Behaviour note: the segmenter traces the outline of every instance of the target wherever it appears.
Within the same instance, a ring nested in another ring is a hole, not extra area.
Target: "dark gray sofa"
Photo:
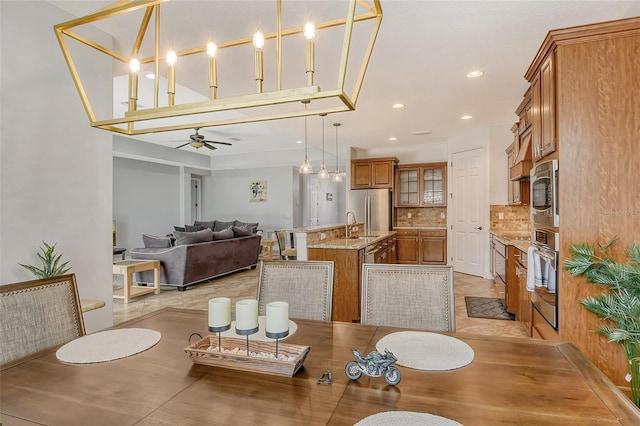
[[[177,286],[179,291],[184,291],[188,285],[193,284],[246,268],[253,268],[257,265],[260,248],[260,235],[253,235],[227,239],[210,241],[164,248],[135,248],[130,250],[131,259],[152,259],[161,261],[161,284]],[[153,270],[136,273],[136,281],[142,283],[153,283]]]

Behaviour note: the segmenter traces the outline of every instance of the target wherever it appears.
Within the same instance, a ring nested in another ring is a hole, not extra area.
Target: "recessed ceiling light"
[[[466,77],[467,76],[469,78],[476,78],[481,76],[484,74],[483,71],[478,70],[474,70],[467,73]]]
[[[145,76],[146,78],[154,80],[155,78],[155,74],[153,73],[149,73],[145,74]]]
[[[300,140],[299,140],[295,142],[298,144],[302,144],[304,142]]]
[[[470,115],[464,115],[460,118],[463,120],[468,120],[472,118],[472,116]]]
[[[403,108],[405,105],[402,103],[396,103],[392,105],[392,108],[397,109]]]
[[[387,140],[392,141],[396,141],[399,139],[396,137],[391,137]]]
[[[432,133],[432,131],[430,130],[419,130],[421,131],[416,131],[412,132],[412,134],[417,136],[418,135],[427,135]]]

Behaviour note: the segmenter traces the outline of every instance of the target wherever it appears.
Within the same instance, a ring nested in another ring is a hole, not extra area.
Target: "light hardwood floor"
[[[150,294],[134,298],[129,304],[124,304],[122,299],[113,299],[113,308],[114,324],[118,324],[127,320],[167,307],[180,307],[203,310],[208,309],[208,300],[215,297],[227,297],[231,299],[232,313],[234,317],[235,301],[243,299],[256,297],[259,272],[257,268],[252,270],[241,271],[200,284],[188,287],[186,291],[180,292],[172,287],[163,287],[159,295]],[[464,296],[497,297],[497,291],[492,281],[469,275],[454,273],[454,280],[456,319],[456,327],[458,332],[519,337],[527,337],[526,329],[518,322],[514,321],[471,318],[467,317]]]

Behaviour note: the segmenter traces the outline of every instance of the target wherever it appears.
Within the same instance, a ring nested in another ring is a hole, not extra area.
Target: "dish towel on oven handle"
[[[535,291],[535,286],[542,286],[542,273],[540,261],[540,256],[537,252],[537,250],[534,246],[530,246],[527,251],[527,261],[529,266],[527,270],[527,277],[526,286],[527,290],[532,292]]]

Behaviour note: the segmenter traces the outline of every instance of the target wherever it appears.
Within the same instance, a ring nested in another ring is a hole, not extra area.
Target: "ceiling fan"
[[[198,132],[199,128],[195,128],[195,134],[190,135],[191,141],[176,147],[178,149],[187,145],[190,145],[195,148],[198,149],[204,146],[211,150],[218,149],[210,144],[218,144],[227,145],[231,146],[232,144],[228,142],[222,142],[205,140],[203,135],[200,135]]]

